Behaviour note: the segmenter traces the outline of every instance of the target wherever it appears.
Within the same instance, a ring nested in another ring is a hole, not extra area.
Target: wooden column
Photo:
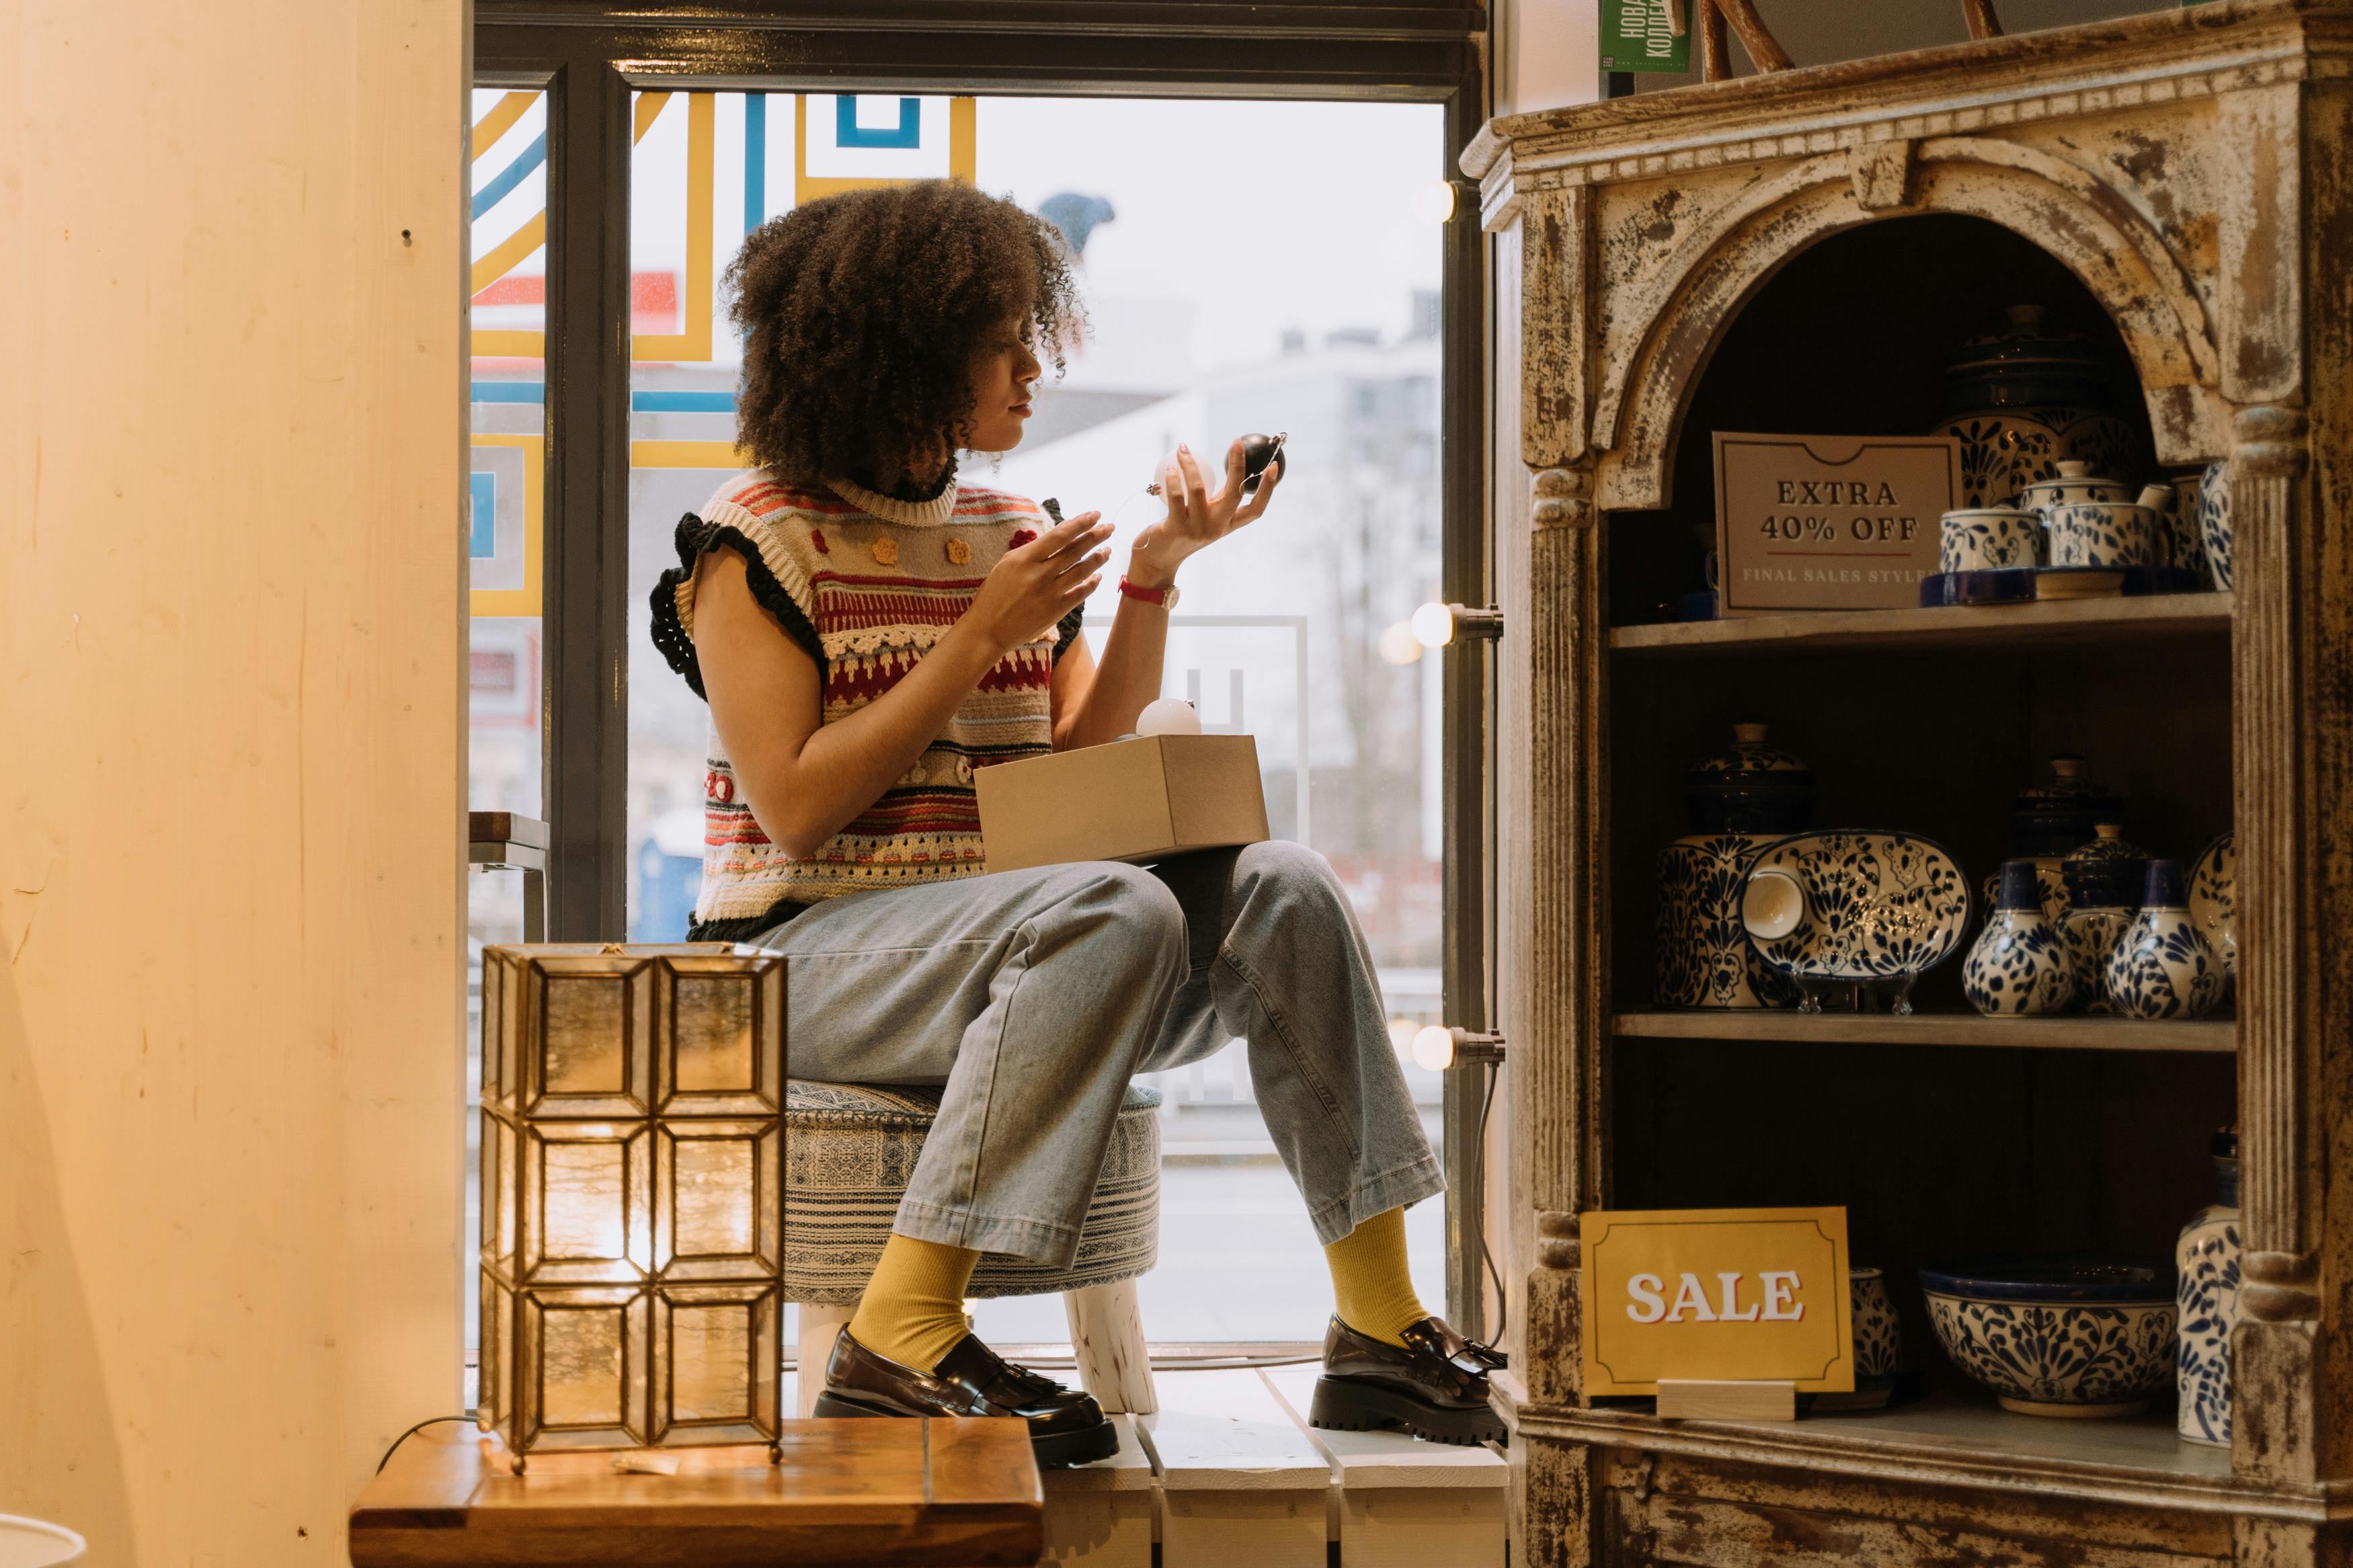
[[[1589,198],[1582,188],[1531,193],[1522,212],[1521,458],[1531,472],[1526,563],[1526,699],[1521,755],[1528,939],[1515,989],[1525,1033],[1514,1054],[1514,1132],[1526,1142],[1527,1197],[1535,1211],[1535,1257],[1527,1285],[1524,1376],[1530,1406],[1575,1405],[1578,1394],[1577,1214],[1599,1200],[1600,1035],[1606,990],[1599,882],[1604,804],[1600,788],[1601,682],[1606,637],[1589,438],[1595,280]],[[1544,1441],[1514,1465],[1521,1546],[1531,1562],[1578,1564],[1590,1561],[1588,1448]]]

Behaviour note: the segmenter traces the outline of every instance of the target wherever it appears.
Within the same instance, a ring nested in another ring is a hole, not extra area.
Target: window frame
[[[1007,95],[1342,100],[1438,103],[1445,109],[1446,178],[1488,114],[1486,8],[1416,0],[1367,5],[1311,0],[1272,5],[1190,0],[792,0],[632,11],[602,0],[475,0],[474,85],[546,91],[549,100],[545,360],[547,430],[542,615],[544,814],[549,827],[548,940],[619,942],[626,932],[628,698],[632,649],[628,647],[630,93],[637,89]],[[1459,640],[1445,650],[1443,1005],[1447,1022],[1480,1031],[1492,1026],[1493,659],[1488,644]],[[1447,226],[1441,282],[1442,587],[1449,601],[1485,605],[1493,591],[1488,512],[1488,264],[1472,192],[1458,184],[1457,216]],[[1443,1106],[1449,1319],[1469,1333],[1483,1327],[1482,1159],[1483,1067],[1450,1070]],[[1296,179],[1308,150],[1274,176]]]

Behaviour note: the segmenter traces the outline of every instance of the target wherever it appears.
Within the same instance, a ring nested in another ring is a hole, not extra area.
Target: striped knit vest
[[[728,480],[698,514],[684,515],[675,533],[681,565],[663,574],[652,595],[653,641],[699,696],[704,689],[692,639],[695,563],[706,551],[727,547],[743,556],[754,597],[818,666],[822,682],[822,722],[834,723],[887,693],[966,610],[1000,555],[1050,524],[1034,502],[1000,492],[955,485],[930,502],[903,502],[839,480],[822,490],[789,486],[757,469]],[[806,858],[791,858],[767,838],[744,802],[715,726],[708,742],[702,883],[690,935],[699,941],[750,937],[819,900],[871,889],[979,875],[987,868],[972,778],[975,768],[1051,750],[1050,676],[1075,635],[1082,611],[1058,626],[1006,656],[966,699],[916,763],[842,830]]]

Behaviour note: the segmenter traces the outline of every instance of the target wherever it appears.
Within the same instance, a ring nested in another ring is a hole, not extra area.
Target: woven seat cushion
[[[792,1080],[788,1085],[785,1222],[785,1296],[787,1300],[847,1305],[858,1300],[875,1266],[940,1103],[940,1089]],[[1071,1267],[1060,1269],[994,1254],[985,1254],[968,1289],[974,1298],[1052,1293],[1132,1278],[1149,1270],[1155,1260],[1159,1163],[1158,1092],[1131,1084],[1124,1100]]]

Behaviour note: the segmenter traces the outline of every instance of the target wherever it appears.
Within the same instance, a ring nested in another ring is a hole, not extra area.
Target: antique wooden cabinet
[[[1466,155],[1498,253],[1496,539],[1504,600],[1504,937],[1522,1353],[1509,1379],[1524,1563],[2334,1563],[2353,1562],[2353,3],[2220,0],[2101,25],[1768,75],[1494,121]],[[1820,773],[1822,825],[1912,828],[1948,846],[1973,881],[2004,856],[2009,802],[2052,752],[2076,752],[2133,802],[2131,833],[2156,852],[2188,859],[2211,833],[2236,829],[2240,946],[2235,1007],[2200,1024],[1978,1018],[1947,963],[1921,984],[1913,1016],[1659,1011],[1651,994],[1652,857],[1679,832],[1682,770],[1755,715]],[[1712,430],[1918,434],[1940,418],[1939,355],[2025,302],[2097,338],[2137,380],[2147,458],[2162,472],[2230,460],[2236,591],[1972,609],[1883,609],[1678,623],[1668,606],[1700,582]],[[1595,1207],[1844,1203],[1858,1260],[1885,1268],[1932,1389],[1903,1409],[1765,1424],[1661,1422],[1643,1403],[1595,1403],[1579,1392],[1578,1214]],[[2058,1421],[2002,1412],[1944,1363],[1910,1279],[1924,1258],[2010,1249],[2168,1255],[2178,1224],[2208,1197],[2205,1138],[2234,1120],[2242,1131],[2245,1261],[2233,1448],[2179,1443],[2167,1408],[2137,1421]]]

